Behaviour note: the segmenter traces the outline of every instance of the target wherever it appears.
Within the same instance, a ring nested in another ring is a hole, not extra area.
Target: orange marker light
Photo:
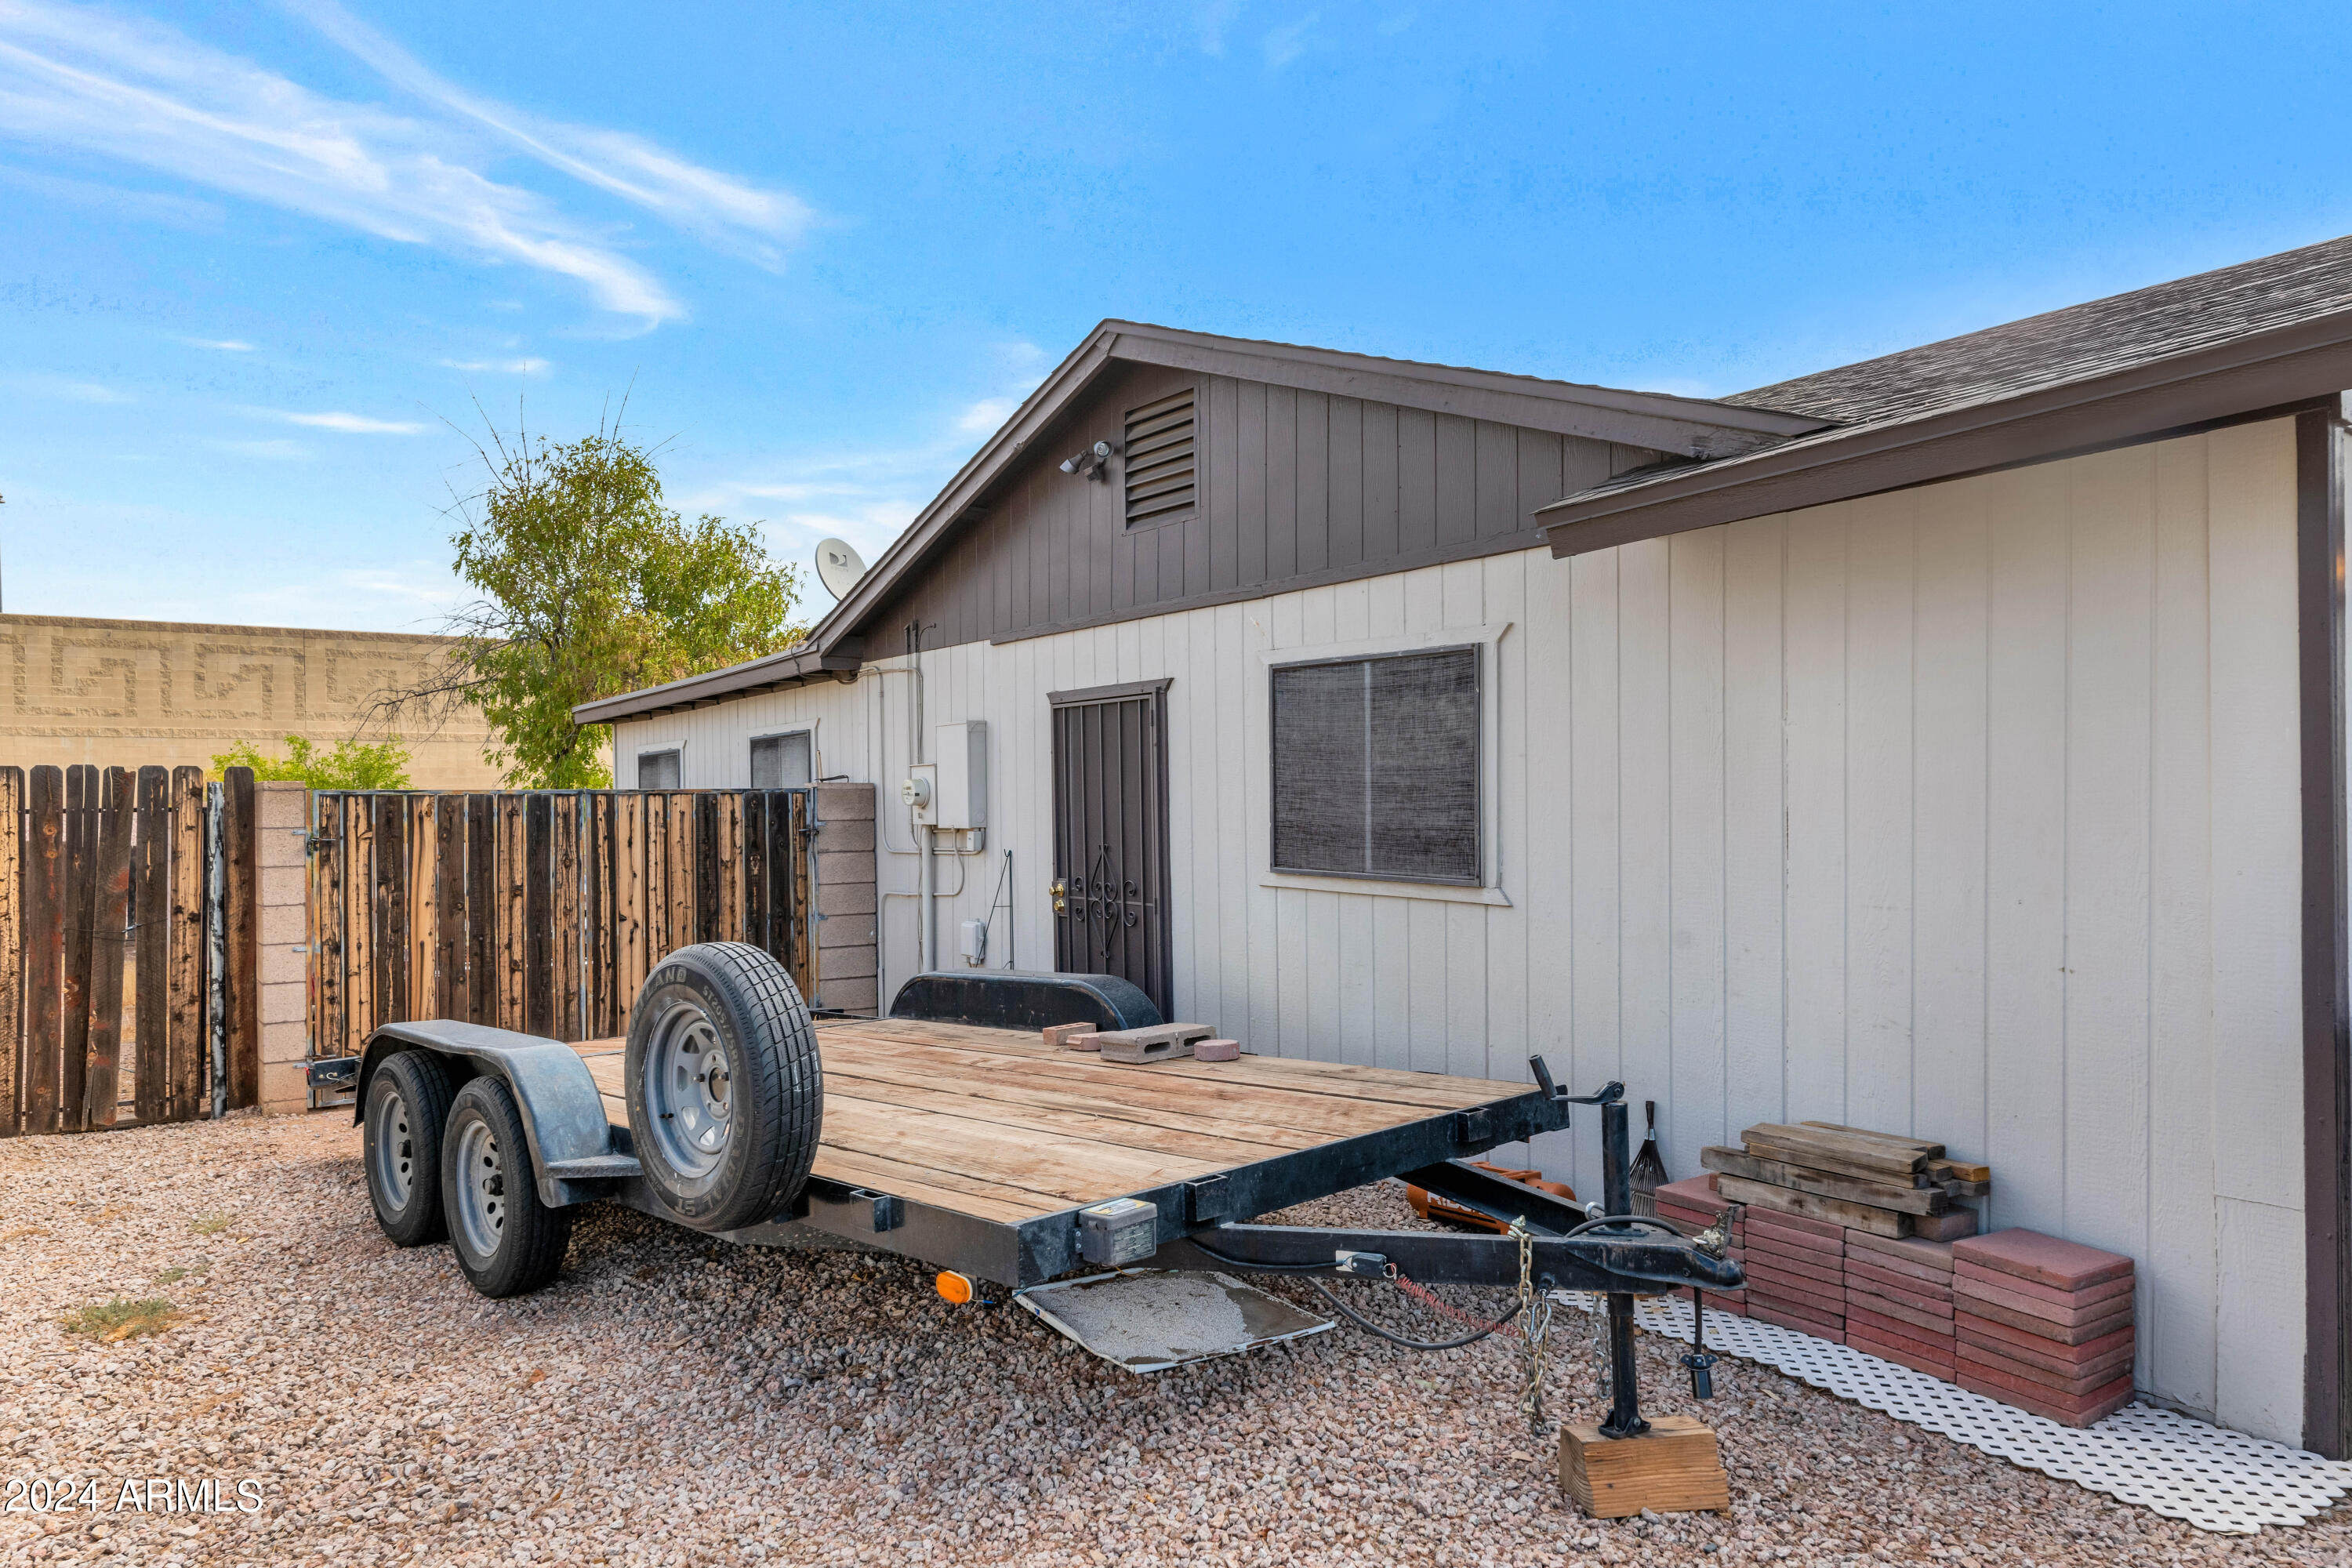
[[[937,1275],[935,1284],[939,1295],[949,1303],[961,1305],[971,1303],[975,1296],[975,1283],[965,1275],[950,1271],[943,1271]]]

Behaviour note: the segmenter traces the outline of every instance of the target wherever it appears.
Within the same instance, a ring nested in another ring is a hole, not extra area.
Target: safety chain
[[[1541,1433],[1547,1426],[1543,1405],[1544,1363],[1553,1304],[1547,1300],[1538,1304],[1532,1274],[1532,1237],[1522,1215],[1512,1222],[1509,1231],[1518,1241],[1520,1321],[1524,1324],[1522,1338],[1527,1348],[1525,1389],[1522,1402],[1532,1430]]]

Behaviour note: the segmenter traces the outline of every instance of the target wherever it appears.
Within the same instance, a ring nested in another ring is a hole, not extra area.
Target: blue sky
[[[1615,7],[1213,3],[1105,6],[335,4],[110,6],[0,0],[0,550],[8,611],[429,630],[455,600],[443,508],[469,484],[481,416],[569,436],[626,394],[633,431],[665,442],[672,501],[763,523],[778,553],[800,562],[830,531],[876,554],[1039,376],[1103,316],[1633,387],[1723,393],[2315,240],[2349,229],[2341,15],[2315,7]]]

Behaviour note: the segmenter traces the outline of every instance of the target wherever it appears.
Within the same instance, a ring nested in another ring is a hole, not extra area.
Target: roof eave
[[[2352,387],[2352,312],[2341,312],[2093,377],[1904,421],[1888,422],[1672,472],[1643,485],[1566,498],[1536,511],[1555,556],[1570,556],[1643,540],[2093,450],[2308,402]]]
[[[864,662],[855,639],[845,639],[845,645],[828,652],[807,647],[576,706],[571,712],[575,724],[602,724],[705,706],[722,700],[827,677],[852,679]]]

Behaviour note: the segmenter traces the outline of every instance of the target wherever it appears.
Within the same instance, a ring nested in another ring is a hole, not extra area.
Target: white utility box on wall
[[[987,826],[987,722],[974,721],[938,726],[935,732],[936,791],[929,825],[944,830],[976,830]]]

